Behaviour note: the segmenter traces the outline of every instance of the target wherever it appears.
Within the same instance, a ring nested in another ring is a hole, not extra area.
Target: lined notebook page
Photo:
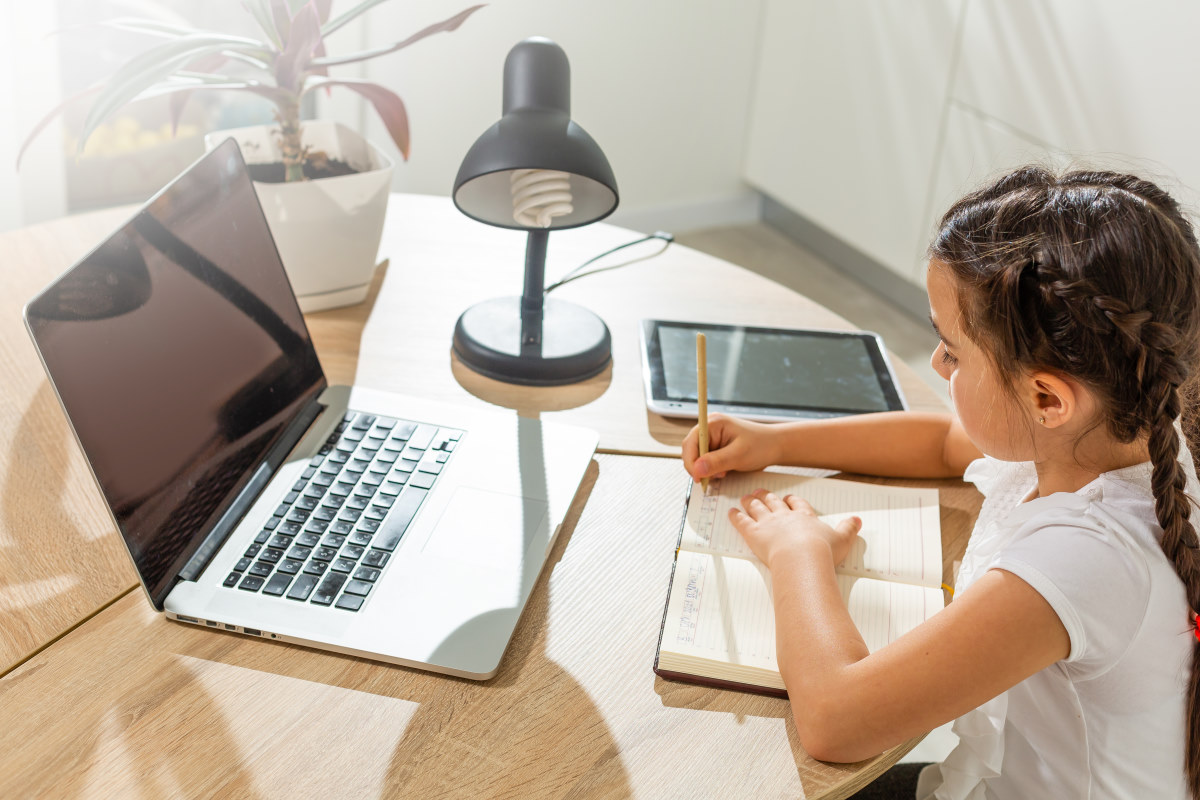
[[[678,556],[662,639],[661,650],[724,662],[778,671],[775,650],[774,614],[768,572],[760,562],[681,551]]]
[[[841,575],[837,575],[838,585],[847,608],[869,650],[874,652],[916,627],[944,607],[944,597],[940,589]]]
[[[740,505],[741,497],[761,487],[780,495],[794,494],[807,500],[824,520],[832,524],[853,514],[862,518],[863,526],[854,547],[839,571],[847,574],[880,577],[933,587],[940,587],[942,573],[940,517],[937,490],[901,488],[823,478],[814,478],[774,472],[731,473],[724,478],[711,480],[707,496],[696,483],[690,498],[680,548],[752,558],[753,554],[728,518],[730,508]]]

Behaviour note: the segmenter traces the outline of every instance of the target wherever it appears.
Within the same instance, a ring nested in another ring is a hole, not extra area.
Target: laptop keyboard
[[[351,411],[347,413],[224,581],[226,587],[351,611],[358,611],[370,596],[420,506],[441,473],[463,432],[458,430]]]

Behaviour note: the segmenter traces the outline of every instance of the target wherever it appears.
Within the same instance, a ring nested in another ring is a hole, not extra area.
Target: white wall
[[[66,197],[61,129],[57,122],[42,133],[26,153],[20,172],[15,167],[17,153],[26,135],[43,115],[58,102],[58,69],[54,48],[46,45],[45,35],[57,28],[55,8],[51,3],[0,3],[0,231],[60,216],[66,212]]]
[[[529,35],[547,36],[562,45],[572,65],[572,116],[604,149],[617,179],[622,201],[613,221],[633,227],[684,228],[757,216],[757,201],[740,174],[756,60],[762,0],[498,0],[477,12],[456,32],[437,35],[366,65],[365,75],[400,93],[409,111],[412,142],[410,162],[398,166],[393,184],[398,191],[448,195],[461,160],[474,140],[500,117],[503,61],[513,45]],[[335,55],[394,42],[471,5],[470,0],[385,3],[365,14],[366,26],[340,31],[330,38],[329,49]],[[358,128],[361,105],[346,93],[325,102],[335,117]],[[396,152],[373,111],[365,115],[367,137]]]

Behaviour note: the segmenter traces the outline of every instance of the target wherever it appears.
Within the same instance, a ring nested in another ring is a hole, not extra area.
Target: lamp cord
[[[592,257],[567,273],[564,277],[545,288],[544,295],[563,285],[579,279],[602,272],[613,270],[656,257],[664,252],[675,239],[672,233],[658,231],[653,234],[625,243]],[[638,257],[621,263],[595,269],[579,274],[583,269],[599,260],[623,249],[655,239],[662,240],[665,244],[661,249],[648,255]]]

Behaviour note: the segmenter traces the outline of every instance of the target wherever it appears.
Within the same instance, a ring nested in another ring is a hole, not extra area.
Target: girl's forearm
[[[845,729],[843,680],[847,668],[870,654],[845,606],[837,584],[832,553],[824,543],[808,540],[773,557],[771,565],[773,598],[776,620],[777,658],[781,674],[787,687],[801,743],[810,754],[821,760],[841,760],[847,738],[856,736],[856,731]]]
[[[916,412],[899,411],[857,415],[827,420],[802,421],[780,425],[781,464],[814,467],[881,476],[918,478],[959,477],[972,456],[970,444],[957,431],[953,416],[948,413]]]

